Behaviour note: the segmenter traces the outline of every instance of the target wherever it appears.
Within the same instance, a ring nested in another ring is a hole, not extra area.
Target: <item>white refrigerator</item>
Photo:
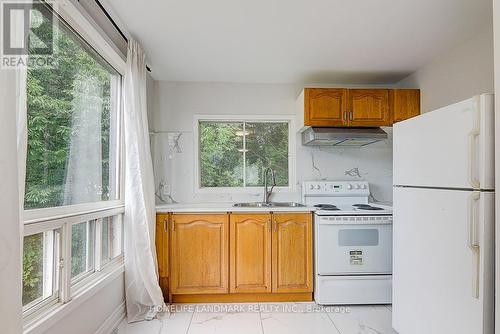
[[[394,159],[394,196],[393,247],[393,328],[401,334],[493,334],[494,328],[494,121],[493,94],[484,94],[396,124],[393,131]]]

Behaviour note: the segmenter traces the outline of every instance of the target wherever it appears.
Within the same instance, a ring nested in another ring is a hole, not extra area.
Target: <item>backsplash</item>
[[[302,89],[303,85],[275,84],[252,84],[173,82],[154,81],[150,83],[152,93],[148,102],[150,129],[156,133],[151,136],[155,173],[155,181],[158,194],[169,201],[168,194],[177,202],[187,203],[192,202],[231,202],[260,201],[263,197],[263,189],[260,187],[250,192],[226,193],[217,192],[205,193],[196,192],[194,188],[194,115],[226,115],[230,118],[235,115],[282,115],[288,117],[296,112],[296,100]],[[392,128],[384,128],[390,134],[387,140],[360,148],[338,147],[302,147],[300,135],[294,131],[296,138],[294,191],[278,192],[271,198],[276,201],[301,201],[301,185],[304,180],[365,180],[370,182],[373,197],[379,201],[392,202]],[[160,195],[160,183],[163,190]]]
[[[370,182],[373,201],[392,202],[392,135],[385,141],[360,148],[322,147],[308,147],[300,145],[300,137],[297,133],[297,141],[295,157],[296,173],[294,183],[296,188],[292,191],[278,191],[273,196],[273,200],[280,201],[301,201],[301,186],[303,181],[314,180],[364,180]],[[220,192],[202,193],[196,191],[194,181],[195,169],[193,132],[168,132],[155,134],[152,138],[153,161],[155,172],[155,181],[157,193],[157,200],[162,199],[168,201],[173,200],[180,203],[217,202],[233,202],[256,201],[262,200],[263,194],[263,188],[259,187],[249,193],[245,192],[225,193]],[[390,128],[385,131],[391,132]]]

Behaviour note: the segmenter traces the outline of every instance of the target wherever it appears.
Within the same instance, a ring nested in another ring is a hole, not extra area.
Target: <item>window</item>
[[[95,227],[95,221],[90,221],[72,225],[71,250],[71,277],[73,281],[76,281],[83,276],[94,271]]]
[[[269,167],[275,170],[277,187],[289,187],[291,171],[290,150],[290,120],[212,120],[198,119],[198,176],[199,188],[226,188],[259,187],[264,186],[264,170]]]
[[[23,289],[22,300],[24,309],[29,309],[34,306],[47,301],[54,300],[58,295],[58,283],[57,285],[58,269],[57,260],[60,256],[59,251],[60,229],[48,231],[25,236],[23,244],[24,249],[23,264]]]
[[[122,227],[121,216],[115,216],[113,217],[107,217],[102,219],[101,226],[101,250],[100,248],[101,256],[100,254],[102,263],[104,264],[110,261],[121,255],[122,246],[123,240],[122,236],[123,234]]]
[[[29,68],[27,80],[28,114],[28,145],[25,208],[30,209],[53,207],[110,200],[116,200],[118,197],[115,148],[117,144],[117,95],[119,90],[121,77],[99,54],[62,22],[55,26],[46,25],[47,29],[54,29],[53,34],[57,47],[55,57],[58,65],[54,68]]]
[[[62,9],[54,18],[54,24],[47,18],[54,14],[52,8],[47,7],[42,16],[32,15],[30,20],[44,20],[44,25],[37,21],[37,26],[53,30],[56,66],[52,68],[28,67],[27,84],[27,105],[28,139],[26,168],[25,219],[23,250],[23,309],[25,318],[36,315],[47,307],[69,302],[82,286],[94,282],[105,269],[120,266],[122,262],[122,217],[124,205],[120,187],[121,183],[121,89],[123,68],[118,71],[101,54],[95,40],[89,42],[71,28],[63,18],[67,18],[73,23],[76,19]],[[87,22],[86,27],[93,29]]]

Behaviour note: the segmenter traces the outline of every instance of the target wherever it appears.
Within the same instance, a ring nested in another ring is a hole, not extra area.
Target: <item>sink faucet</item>
[[[275,171],[271,168],[269,167],[264,170],[264,201],[265,203],[269,203],[273,190],[276,185],[276,180]],[[268,189],[268,173],[271,172],[272,180],[272,185],[270,189]]]

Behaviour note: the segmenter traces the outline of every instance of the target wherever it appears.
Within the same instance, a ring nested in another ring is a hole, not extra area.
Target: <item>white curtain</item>
[[[124,226],[125,276],[127,317],[129,322],[144,320],[149,320],[155,317],[157,312],[164,304],[162,293],[158,283],[155,247],[155,202],[153,169],[150,149],[146,99],[146,70],[145,55],[138,43],[133,40],[129,40],[124,87],[125,162],[125,207]]]
[[[0,140],[0,172],[2,178],[0,197],[0,210],[2,214],[2,230],[0,234],[0,312],[2,316],[2,332],[9,333],[22,333],[22,256],[24,192],[27,129],[26,124],[26,68],[19,67],[15,69],[0,69]],[[18,17],[12,17],[10,29],[11,34],[16,40],[23,39],[26,47],[27,38],[24,34],[24,22]]]
[[[102,182],[102,156],[101,129],[102,101],[103,89],[101,81],[92,73],[77,74],[73,84],[72,115],[72,129],[70,145],[70,149],[66,171],[64,195],[64,205],[99,202],[101,200]]]

